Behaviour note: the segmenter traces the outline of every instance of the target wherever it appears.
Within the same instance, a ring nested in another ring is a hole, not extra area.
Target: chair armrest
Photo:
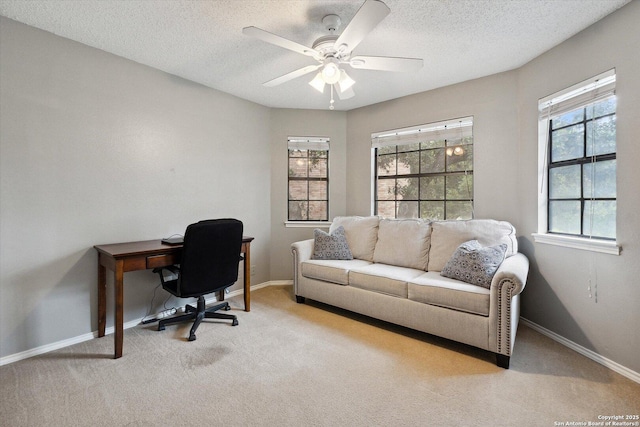
[[[160,278],[162,286],[164,287],[167,282],[165,281],[164,270],[168,270],[169,271],[173,274],[175,275],[179,275],[180,269],[180,267],[176,265],[169,265],[167,266],[160,267],[152,269],[152,272],[158,274]]]
[[[180,270],[180,267],[176,265],[169,265],[167,266],[166,266],[155,268],[151,271],[154,273],[162,273],[163,270],[168,270],[174,274],[178,274]]]

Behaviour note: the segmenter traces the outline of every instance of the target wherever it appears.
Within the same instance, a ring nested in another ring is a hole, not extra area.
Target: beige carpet
[[[0,426],[181,426],[185,425],[272,426],[552,426],[570,422],[597,422],[599,415],[640,414],[640,385],[631,381],[525,327],[520,327],[510,371],[495,367],[494,356],[480,350],[338,310],[317,303],[295,304],[290,286],[272,286],[252,292],[252,312],[241,311],[241,296],[230,299],[241,325],[203,323],[198,330],[196,342],[185,342],[189,325],[170,326],[158,333],[153,324],[125,330],[124,357],[112,360],[113,336],[97,339],[1,367]]]

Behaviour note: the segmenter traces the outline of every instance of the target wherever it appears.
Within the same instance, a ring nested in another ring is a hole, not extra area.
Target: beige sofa
[[[477,347],[495,353],[498,367],[508,368],[514,344],[519,318],[519,299],[525,285],[528,272],[528,259],[518,251],[515,230],[509,222],[489,220],[445,221],[403,220],[384,219],[373,217],[336,217],[330,226],[330,234],[340,226],[344,228],[348,245],[353,256],[352,260],[314,259],[314,238],[292,244],[294,259],[294,289],[297,301],[302,304],[308,298],[372,317]],[[440,274],[461,244],[475,238],[483,247],[506,244],[505,257],[486,288],[447,277]]]

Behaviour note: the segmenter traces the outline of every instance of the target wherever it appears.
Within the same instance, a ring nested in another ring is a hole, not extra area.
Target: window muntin
[[[329,204],[329,140],[325,138],[289,138],[288,145],[288,221],[327,221]]]
[[[548,221],[547,232],[577,236],[610,239],[616,238],[616,98],[612,96],[605,99],[571,110],[549,120],[548,197]]]
[[[421,126],[407,130],[399,130],[373,136],[375,167],[374,213],[384,217],[401,218],[458,219],[469,219],[473,217],[473,149],[472,118],[461,119]],[[391,141],[385,142],[385,137]]]

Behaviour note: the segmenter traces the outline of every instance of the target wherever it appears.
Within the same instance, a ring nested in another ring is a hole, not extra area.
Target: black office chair
[[[206,309],[204,295],[215,292],[222,292],[237,281],[243,233],[243,225],[241,221],[234,219],[216,219],[202,221],[188,226],[185,233],[181,262],[179,266],[170,266],[153,269],[153,273],[159,273],[163,288],[172,294],[181,298],[198,297],[197,306],[185,305],[185,314],[159,321],[158,331],[164,330],[166,325],[185,321],[194,320],[188,340],[193,342],[196,338],[195,331],[204,318],[230,319],[235,327],[238,323],[236,316],[215,312],[221,309],[230,310],[230,305],[226,301]],[[163,270],[168,270],[178,275],[177,279],[165,281]]]

